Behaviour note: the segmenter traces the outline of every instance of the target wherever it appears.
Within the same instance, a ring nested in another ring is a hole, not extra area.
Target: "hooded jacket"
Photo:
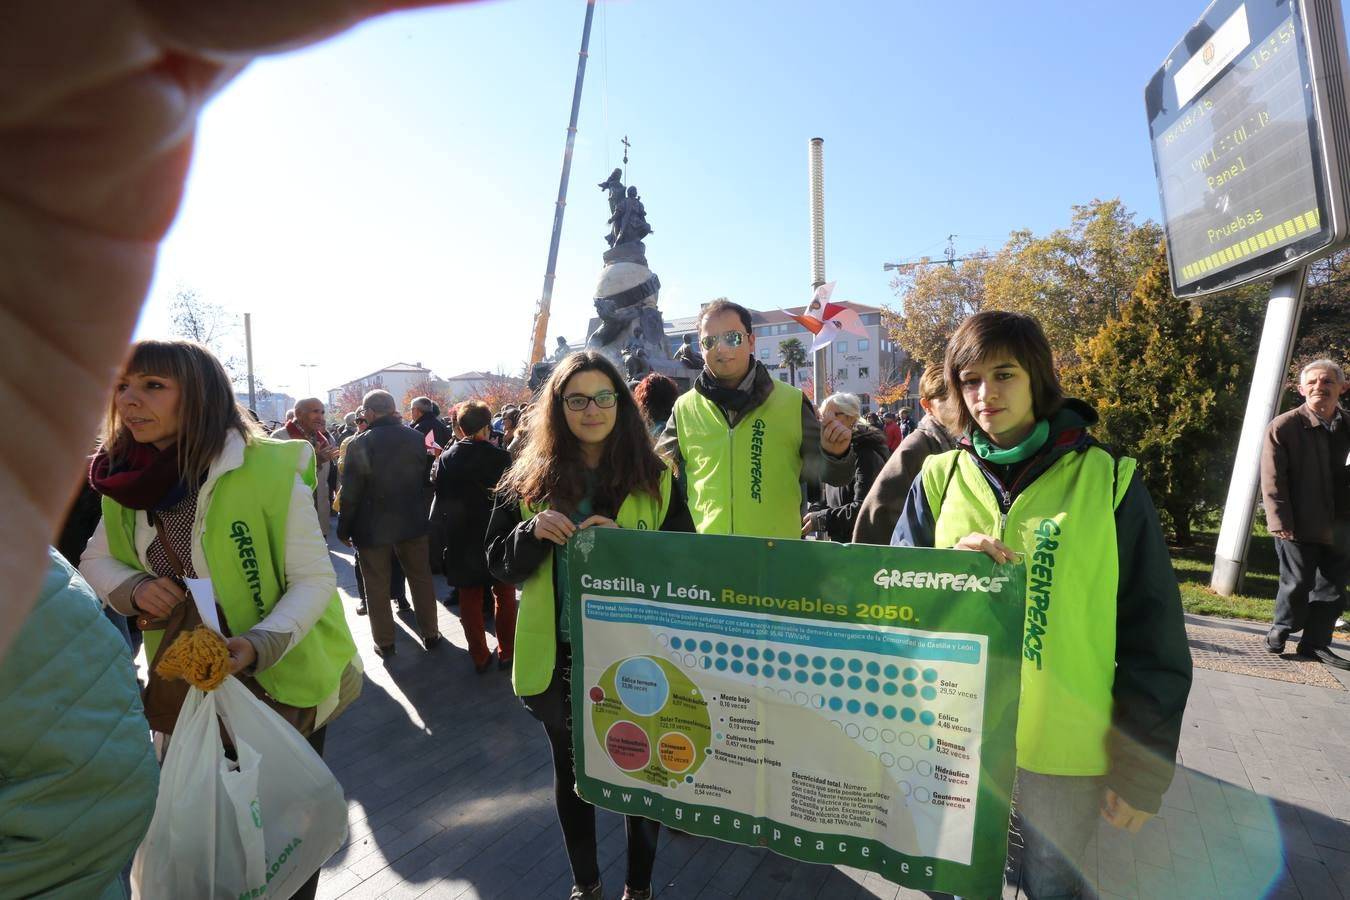
[[[904,546],[933,547],[944,516],[984,521],[984,532],[998,534],[1006,523],[1005,540],[1014,551],[1021,551],[1029,569],[1026,674],[1033,646],[1044,659],[1046,680],[1071,700],[1084,700],[1076,686],[1106,678],[1110,708],[1090,711],[1105,722],[1100,763],[1091,748],[1076,762],[1060,753],[1058,765],[1023,767],[1058,775],[1105,774],[1106,785],[1139,811],[1156,812],[1172,776],[1192,671],[1178,589],[1154,506],[1141,477],[1130,477],[1133,460],[1116,460],[1085,429],[1097,421],[1096,413],[1079,401],[1069,399],[1051,419],[1049,438],[1035,455],[1020,465],[994,466],[980,461],[967,437],[956,450],[930,457],[912,487],[891,543]],[[1066,508],[1083,512],[1071,525],[1090,540],[1092,528],[1113,530],[1116,555],[1109,566],[1075,565],[1076,579],[1054,581],[1052,611],[1061,634],[1092,634],[1094,628],[1114,629],[1114,658],[1088,664],[1073,645],[1061,656],[1050,650],[1052,638],[1036,610],[1044,612],[1035,585],[1051,567],[1041,554],[1072,552],[1060,533]],[[1058,542],[1025,546],[1023,523],[1053,521],[1043,529]],[[1080,488],[1103,481],[1115,498],[1113,510],[1106,496],[1084,505]],[[1037,748],[1052,747],[1056,734],[1035,733]],[[1023,731],[1019,723],[1019,767],[1024,763]],[[972,510],[967,498],[988,498]],[[1105,667],[1077,673],[1073,666]],[[1049,709],[1050,721],[1066,711]],[[1024,674],[1024,709],[1029,688]]]
[[[852,542],[882,545],[889,544],[896,524],[904,508],[907,495],[925,460],[931,455],[953,449],[957,442],[933,414],[922,417],[914,432],[901,441],[896,451],[892,453],[860,505],[852,536]]]
[[[854,477],[849,484],[842,486],[826,485],[822,487],[824,507],[812,514],[817,526],[823,525],[831,540],[843,543],[850,542],[861,506],[884,467],[890,455],[884,434],[879,430],[861,421],[852,434],[851,447],[857,461]]]

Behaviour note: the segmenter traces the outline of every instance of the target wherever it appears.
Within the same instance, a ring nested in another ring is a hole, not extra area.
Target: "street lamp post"
[[[307,394],[312,396],[312,369],[318,366],[318,364],[300,363],[301,367],[306,368],[307,388]]]

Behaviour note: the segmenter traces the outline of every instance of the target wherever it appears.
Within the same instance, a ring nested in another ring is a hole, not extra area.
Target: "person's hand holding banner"
[[[992,536],[980,533],[971,533],[959,541],[953,549],[982,552],[989,556],[995,563],[1011,563],[1015,561],[1015,553],[1000,540]]]
[[[537,539],[550,541],[560,546],[565,545],[567,541],[577,530],[576,526],[572,523],[569,517],[555,510],[543,510],[532,519],[530,527],[532,533]]]

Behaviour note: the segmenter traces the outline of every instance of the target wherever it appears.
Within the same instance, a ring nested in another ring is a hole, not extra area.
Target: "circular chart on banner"
[[[620,771],[644,783],[665,787],[692,784],[712,742],[712,728],[706,700],[697,685],[677,667],[666,660],[649,656],[635,656],[613,663],[588,690],[592,729],[602,751]]]

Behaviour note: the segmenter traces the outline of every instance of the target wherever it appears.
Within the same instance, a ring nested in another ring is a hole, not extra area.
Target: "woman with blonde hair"
[[[90,483],[103,497],[101,519],[79,568],[101,599],[119,612],[138,617],[152,669],[144,703],[151,729],[171,734],[187,690],[186,682],[163,680],[153,672],[154,662],[173,636],[199,622],[194,604],[188,601],[185,579],[210,579],[230,656],[230,671],[302,732],[321,754],[327,722],[360,691],[355,648],[339,603],[335,574],[313,512],[314,454],[308,442],[268,440],[236,402],[229,379],[219,361],[204,347],[185,341],[143,341],[135,344],[109,405],[102,447],[91,462]],[[317,876],[296,896],[312,896]]]
[[[573,874],[572,900],[599,900],[604,896],[598,867],[594,808],[575,794],[569,683],[571,650],[555,583],[554,552],[580,530],[598,526],[693,532],[693,523],[682,491],[654,450],[642,414],[618,371],[608,358],[595,352],[577,352],[562,359],[544,385],[529,418],[530,436],[514,465],[503,478],[487,535],[489,569],[497,579],[523,585],[516,625],[513,688],[529,711],[542,723],[550,742],[555,770],[555,804]],[[650,896],[659,825],[641,817],[627,816],[628,865],[624,898],[644,900]]]

